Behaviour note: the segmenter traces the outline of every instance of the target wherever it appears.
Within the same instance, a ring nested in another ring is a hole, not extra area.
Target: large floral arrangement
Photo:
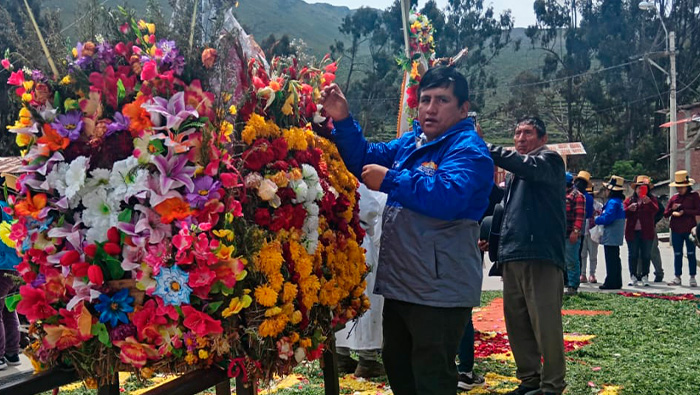
[[[40,70],[15,70],[9,79],[22,105],[15,125],[9,128],[23,152],[23,174],[18,181],[19,193],[7,209],[15,218],[9,235],[23,261],[16,267],[23,279],[17,311],[29,319],[34,340],[27,352],[39,370],[62,363],[74,366],[82,376],[107,380],[115,370],[134,370],[146,377],[156,371],[178,372],[215,365],[228,369],[230,375],[252,379],[287,373],[298,362],[319,357],[332,330],[368,309],[368,300],[363,294],[366,269],[356,194],[357,181],[346,169],[334,145],[312,131],[311,120],[321,121],[318,90],[334,80],[335,64],[324,59],[319,67],[301,66],[293,59],[273,59],[269,67],[258,58],[218,56],[222,48],[205,48],[196,69],[186,62],[174,42],[157,38],[154,24],[132,21],[121,26],[121,40],[78,43],[68,58],[68,73],[59,81],[48,80]],[[235,64],[235,74],[224,83],[210,84],[209,76],[224,74]],[[234,44],[226,53],[243,54]],[[196,70],[208,70],[198,80]],[[13,68],[7,59],[2,66]]]

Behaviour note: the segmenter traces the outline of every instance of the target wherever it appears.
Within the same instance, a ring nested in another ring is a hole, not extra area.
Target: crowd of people
[[[664,281],[655,227],[662,216],[670,217],[671,237],[675,255],[675,277],[671,284],[681,284],[683,249],[685,243],[690,269],[689,286],[695,286],[695,256],[691,231],[696,225],[695,216],[700,214],[700,196],[691,191],[687,173],[679,172],[671,186],[679,189],[665,209],[651,192],[651,177],[638,175],[631,184],[634,193],[625,199],[623,177],[612,176],[601,191],[605,204],[594,198],[590,172],[566,173],[563,157],[547,147],[548,136],[545,123],[535,115],[517,119],[513,135],[515,150],[487,143],[474,119],[469,116],[468,85],[464,77],[452,67],[440,66],[427,70],[419,85],[418,115],[411,130],[389,143],[369,143],[364,137],[339,86],[332,84],[322,92],[322,105],[334,123],[333,138],[349,170],[363,183],[362,197],[385,193],[385,208],[368,216],[381,218],[381,227],[366,223],[373,242],[368,239],[368,263],[373,271],[368,295],[383,297],[380,322],[376,313],[361,318],[354,329],[347,329],[337,341],[341,371],[372,378],[384,373],[377,365],[380,344],[382,362],[394,394],[452,394],[484,384],[484,378],[474,371],[474,329],[471,317],[472,309],[479,305],[485,250],[494,264],[489,274],[502,276],[505,322],[520,384],[509,395],[563,394],[566,371],[561,312],[564,294],[575,295],[581,283],[596,283],[598,245],[603,245],[607,271],[600,289],[619,289],[622,285],[621,244],[628,241],[630,285],[649,285],[650,265],[654,263],[654,282]],[[494,165],[509,172],[501,189],[493,183]],[[359,361],[352,358],[351,349],[357,353]]]

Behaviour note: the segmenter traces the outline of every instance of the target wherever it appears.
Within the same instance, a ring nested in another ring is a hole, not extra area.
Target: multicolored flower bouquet
[[[346,169],[334,145],[312,130],[312,121],[322,122],[318,91],[335,78],[335,64],[325,59],[319,67],[299,66],[295,59],[273,59],[269,67],[259,56],[245,56],[237,38],[220,39],[220,47],[202,50],[202,64],[188,65],[173,41],[157,39],[154,24],[131,21],[120,28],[123,40],[79,43],[68,58],[68,73],[59,81],[48,80],[41,71],[25,69],[13,71],[9,80],[22,104],[16,124],[10,128],[23,152],[23,175],[18,179],[19,196],[10,199],[8,211],[15,219],[9,235],[23,261],[16,267],[23,280],[16,308],[31,321],[30,335],[35,339],[27,351],[38,369],[64,364],[72,365],[85,378],[110,379],[115,370],[132,370],[146,377],[155,372],[181,372],[213,365],[228,369],[230,375],[256,379],[287,373],[300,361],[318,358],[334,329],[361,314],[370,305],[364,293],[366,268],[358,212],[357,180]]]

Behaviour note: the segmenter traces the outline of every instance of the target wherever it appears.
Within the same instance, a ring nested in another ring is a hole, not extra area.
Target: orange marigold
[[[260,285],[255,290],[255,296],[257,303],[263,306],[267,307],[271,307],[275,305],[278,297],[278,293],[273,290],[269,285]]]

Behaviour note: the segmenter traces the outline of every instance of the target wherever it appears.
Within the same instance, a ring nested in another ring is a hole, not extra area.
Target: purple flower
[[[218,191],[221,187],[221,183],[219,181],[215,181],[211,176],[202,176],[194,180],[194,190],[186,195],[187,201],[194,207],[201,209],[210,200],[215,199],[219,199],[220,195]]]
[[[51,125],[61,136],[69,138],[69,140],[74,141],[78,139],[83,126],[82,115],[79,111],[71,111],[65,114],[58,115],[55,120]]]
[[[191,116],[195,117],[199,116],[198,112],[185,104],[184,96],[184,92],[179,92],[171,97],[169,101],[160,97],[155,97],[141,106],[151,114],[151,121],[157,125],[161,124],[161,117],[165,117],[165,126],[153,127],[157,130],[168,129],[178,129],[183,122]]]
[[[160,174],[159,179],[160,190],[162,193],[181,186],[186,186],[188,192],[194,191],[194,184],[191,178],[194,174],[195,168],[190,166],[186,166],[188,160],[186,155],[173,155],[174,150],[168,150],[167,156],[157,155],[152,157],[152,161],[156,166]]]
[[[111,44],[105,41],[97,45],[97,57],[100,63],[100,70],[104,70],[108,66],[113,65],[115,60],[115,53]]]
[[[32,70],[32,80],[36,82],[42,82],[46,81],[46,78],[42,71],[38,70]]]
[[[116,112],[113,118],[113,122],[107,125],[107,131],[104,137],[108,137],[116,132],[121,131],[128,129],[130,123],[130,119],[126,116],[119,112]]]
[[[172,235],[172,227],[168,224],[163,224],[158,214],[154,210],[142,205],[138,204],[133,207],[142,213],[137,219],[135,224],[124,222],[118,223],[118,228],[125,233],[133,237],[134,241],[138,244],[141,238],[147,238],[148,244],[159,244],[163,239],[168,238]]]

